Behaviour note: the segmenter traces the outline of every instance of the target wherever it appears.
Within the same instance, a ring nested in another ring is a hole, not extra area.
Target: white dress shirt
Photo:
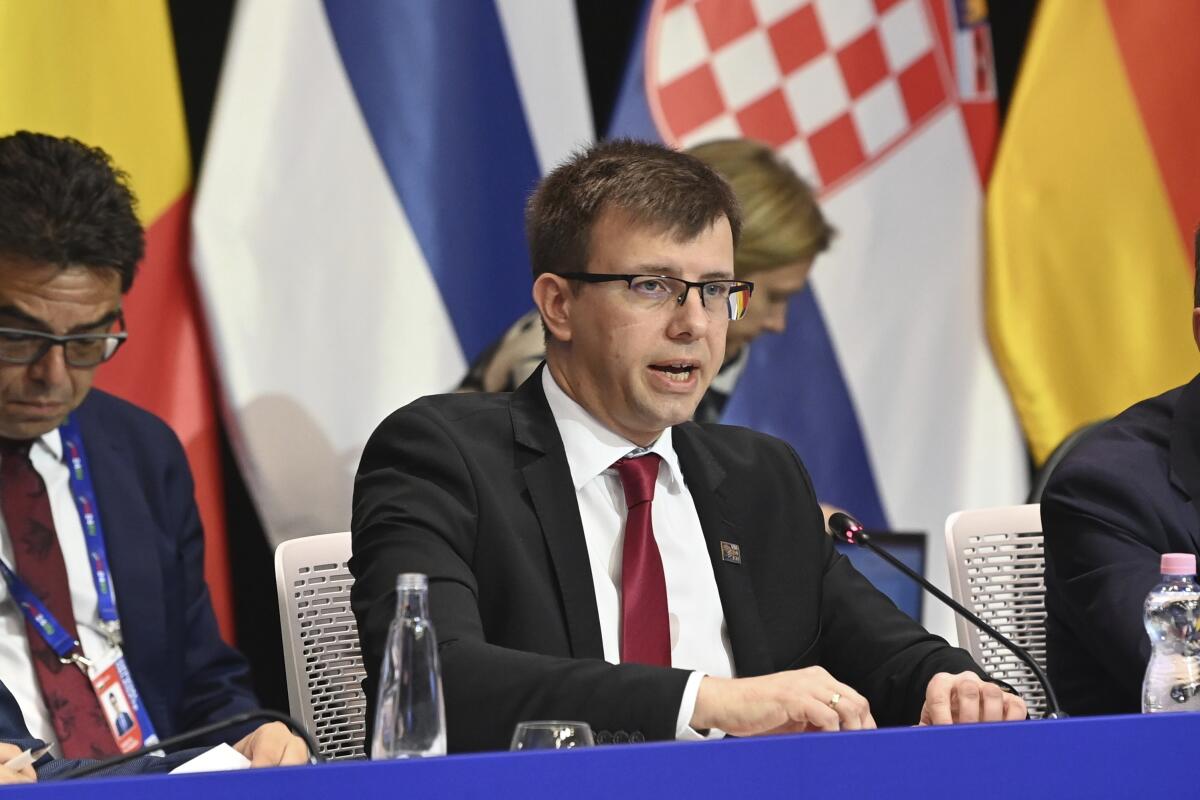
[[[34,441],[29,455],[33,466],[46,484],[51,511],[66,567],[73,609],[84,654],[90,659],[100,659],[108,653],[109,647],[101,628],[96,593],[83,530],[70,488],[68,467],[62,459],[63,443],[57,429]],[[44,703],[36,676],[22,612],[11,598],[6,584],[0,579],[0,679],[14,696],[32,735],[51,744],[54,756],[62,756],[51,720]],[[16,571],[12,541],[0,510],[0,556]]]
[[[694,709],[701,679],[706,675],[731,678],[734,673],[731,647],[712,565],[696,509],[672,445],[672,431],[669,427],[648,450],[662,457],[652,505],[652,525],[664,568],[669,615],[672,667],[694,670],[687,684],[677,720],[676,738],[687,739],[701,738],[689,725]],[[613,463],[640,447],[609,430],[558,387],[548,366],[542,373],[543,388],[562,439],[577,499],[590,562],[606,662],[620,663],[620,605],[622,552],[627,508],[622,484]],[[720,736],[722,732],[714,731],[708,736]]]

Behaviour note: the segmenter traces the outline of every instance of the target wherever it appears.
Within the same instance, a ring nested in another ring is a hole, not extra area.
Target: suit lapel
[[[1170,475],[1173,484],[1188,496],[1200,520],[1200,375],[1185,386],[1175,406],[1171,429],[1170,452]],[[1196,538],[1200,531],[1200,525],[1193,527],[1193,539],[1200,550],[1200,540]]]
[[[717,584],[733,653],[737,676],[742,677],[770,673],[773,667],[751,579],[750,562],[761,553],[754,549],[755,542],[745,540],[742,529],[730,521],[735,518],[736,498],[727,497],[724,469],[704,445],[702,428],[692,423],[674,427],[673,442],[701,524]],[[722,558],[722,543],[736,547],[741,563]]]
[[[510,408],[515,440],[523,450],[521,470],[552,561],[562,603],[573,657],[604,659],[603,644],[589,559],[580,515],[561,438],[542,389],[542,365],[513,393]]]
[[[145,496],[145,491],[137,485],[134,466],[118,438],[109,435],[90,403],[85,402],[77,412],[85,450],[95,489],[122,630],[125,655],[133,675],[165,674],[171,667],[164,659],[167,647],[163,574],[156,537],[148,533],[156,526],[145,505],[135,501]],[[154,682],[143,682],[137,686],[158,729],[164,731],[170,718],[168,699],[153,692]]]

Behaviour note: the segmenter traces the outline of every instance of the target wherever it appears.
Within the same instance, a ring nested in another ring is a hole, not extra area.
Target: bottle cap
[[[1194,575],[1196,571],[1196,555],[1189,553],[1168,553],[1161,556],[1161,573],[1165,575]]]
[[[400,573],[396,579],[396,586],[397,592],[416,590],[423,590],[427,589],[428,581],[426,574],[416,573]]]

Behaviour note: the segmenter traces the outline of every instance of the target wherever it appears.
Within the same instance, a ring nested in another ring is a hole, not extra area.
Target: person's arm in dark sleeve
[[[991,679],[964,650],[950,646],[943,638],[931,634],[898,607],[855,569],[848,558],[838,553],[825,529],[811,480],[794,451],[788,450],[814,512],[811,520],[806,520],[799,535],[819,537],[825,566],[821,594],[821,635],[818,641],[820,664],[839,680],[853,686],[868,699],[875,720],[880,726],[917,724],[930,682],[937,673],[974,672],[985,680],[1010,688]]]
[[[164,444],[170,454],[163,480],[164,509],[167,515],[166,526],[169,534],[177,537],[176,574],[182,576],[182,585],[165,589],[181,593],[185,642],[183,688],[178,707],[174,709],[176,732],[191,730],[260,707],[250,685],[249,667],[241,654],[226,644],[221,637],[204,574],[204,532],[195,500],[193,479],[181,445],[172,433]],[[197,743],[205,745],[215,745],[222,742],[234,743],[255,729],[259,723],[252,722],[237,728],[229,729]]]
[[[1047,558],[1047,604],[1060,604],[1056,611],[1071,628],[1078,646],[1086,648],[1093,662],[1122,687],[1139,687],[1151,652],[1143,623],[1143,605],[1148,591],[1160,581],[1160,555],[1172,547],[1156,499],[1141,492],[1112,467],[1070,460],[1059,466],[1047,487],[1041,507]]]

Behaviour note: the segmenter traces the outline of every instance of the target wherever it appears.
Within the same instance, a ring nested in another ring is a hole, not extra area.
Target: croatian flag
[[[193,218],[195,263],[219,367],[226,414],[239,463],[272,541],[347,528],[353,475],[366,438],[389,412],[419,396],[451,389],[461,379],[467,363],[530,307],[530,274],[522,224],[524,199],[543,173],[594,137],[573,4],[513,1],[442,0],[437,2],[261,0],[237,6]]]
[[[1012,410],[986,345],[983,306],[982,199],[997,130],[987,22],[973,2],[946,0],[655,0],[649,4],[610,134],[654,137],[684,147],[719,137],[745,136],[770,143],[817,189],[823,210],[840,233],[829,252],[818,258],[810,286],[791,303],[787,333],[758,339],[722,421],[756,428],[791,441],[809,468],[822,501],[847,508],[869,526],[928,532],[928,576],[944,586],[948,583],[942,533],[946,517],[956,509],[1021,503],[1027,488],[1024,449]],[[925,623],[943,636],[954,637],[950,611],[926,603]]]

